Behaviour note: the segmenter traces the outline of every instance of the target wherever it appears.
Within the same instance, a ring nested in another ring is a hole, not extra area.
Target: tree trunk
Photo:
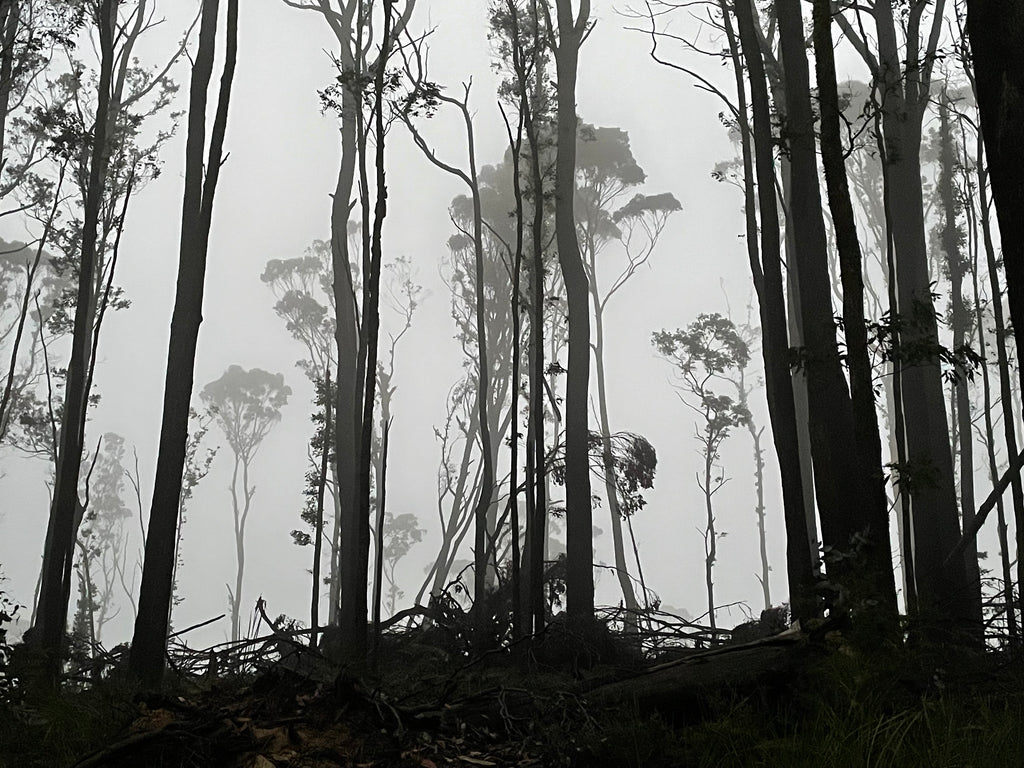
[[[775,186],[774,145],[765,70],[755,32],[752,0],[738,0],[735,5],[744,58],[749,71],[753,114],[752,124],[760,217],[760,244],[765,293],[759,304],[766,392],[774,444],[780,465],[787,544],[787,568],[793,618],[805,621],[819,613],[813,591],[812,548],[806,519],[805,500],[793,384],[789,369],[789,345],[781,260],[781,239]]]
[[[478,403],[480,427],[482,474],[475,510],[474,624],[476,631],[482,633],[487,623],[486,607],[487,577],[489,558],[488,514],[491,509],[495,491],[494,470],[494,455],[488,406],[490,402],[490,373],[485,316],[485,291],[483,225],[479,183],[477,175],[474,135],[472,121],[467,104],[462,104],[462,110],[467,133],[470,184],[473,208],[473,232],[476,293],[475,310],[478,355],[477,375]]]
[[[68,369],[53,501],[48,524],[38,616],[38,640],[46,656],[43,673],[47,684],[56,686],[61,666],[61,655],[70,591],[69,573],[73,554],[76,509],[79,505],[78,487],[84,440],[84,412],[86,405],[86,382],[91,338],[88,331],[93,302],[93,283],[97,257],[97,241],[100,210],[106,184],[109,159],[108,134],[115,47],[115,36],[119,0],[102,0],[96,17],[99,39],[100,69],[97,106],[90,155],[90,166],[85,202],[80,249],[81,256],[71,355]]]
[[[537,633],[543,629],[546,617],[544,599],[543,580],[547,509],[544,407],[544,345],[545,273],[543,244],[545,201],[539,130],[535,106],[539,106],[539,100],[524,99],[530,108],[525,122],[530,151],[533,214],[531,228],[532,268],[530,292],[532,314],[530,319],[529,372],[530,406],[529,410],[527,471],[528,485],[528,517],[524,558],[526,575],[523,586],[525,595],[524,604],[528,619],[524,627],[527,632]]]
[[[831,28],[832,14],[830,0],[813,0],[813,37],[821,123],[820,146],[840,265],[843,312],[853,422],[854,468],[865,492],[867,507],[859,510],[863,521],[862,554],[866,567],[860,574],[865,584],[865,594],[872,594],[872,601],[860,609],[870,624],[867,637],[895,638],[899,632],[895,587],[890,549],[888,509],[882,465],[881,442],[874,397],[873,374],[870,361],[864,307],[863,263],[845,165],[844,150],[841,137],[841,121]]]
[[[522,322],[521,285],[524,251],[524,205],[521,174],[521,153],[524,125],[525,97],[521,95],[516,139],[512,139],[510,129],[509,134],[513,174],[513,190],[515,199],[516,237],[513,265],[513,281],[511,303],[513,329],[512,334],[511,397],[510,411],[511,433],[509,474],[510,480],[509,503],[511,546],[512,632],[514,641],[518,641],[523,635],[524,620],[523,611],[521,569],[519,501],[518,473],[519,469],[519,407]],[[517,74],[521,69],[520,50],[518,46],[513,48]]]
[[[866,584],[856,583],[858,573],[842,555],[849,554],[856,535],[867,535],[876,494],[866,485],[861,473],[867,464],[856,438],[851,398],[841,366],[830,298],[826,235],[822,219],[808,69],[799,0],[781,0],[777,4],[780,40],[786,81],[786,121],[784,132],[788,139],[792,188],[789,216],[795,246],[793,255],[799,277],[799,295],[805,342],[800,361],[806,372],[812,453],[816,493],[825,546],[838,556],[826,558],[830,581],[855,595],[877,599]]]
[[[321,451],[321,459],[317,481],[316,516],[314,531],[314,552],[312,572],[311,605],[311,624],[310,647],[316,648],[320,621],[319,612],[321,581],[321,563],[323,538],[325,493],[330,465],[332,412],[333,398],[330,367],[328,364],[322,383],[324,390],[324,412],[323,435],[320,447]]]
[[[6,130],[14,79],[13,75],[15,46],[19,29],[21,25],[19,0],[0,0],[0,37],[3,46],[0,50],[0,173],[6,167]]]
[[[158,688],[162,679],[174,581],[182,479],[187,451],[189,410],[194,382],[194,367],[198,334],[201,323],[207,253],[214,196],[218,180],[237,51],[238,0],[228,0],[226,52],[205,177],[203,171],[207,94],[214,62],[218,1],[203,5],[199,44],[192,75],[179,259],[179,269],[168,354],[161,433],[140,592],[129,663],[130,672],[147,688]]]
[[[938,190],[943,221],[941,240],[950,278],[951,304],[950,322],[953,334],[953,351],[955,355],[967,344],[972,320],[963,299],[963,283],[967,266],[960,244],[961,233],[957,224],[957,203],[954,179],[956,159],[950,123],[947,95],[943,91],[939,107],[940,122],[939,131],[939,173]],[[974,488],[973,431],[969,390],[968,371],[961,367],[951,385],[956,404],[957,446],[960,462],[960,506],[963,530],[968,528],[974,515],[976,507]],[[984,629],[982,607],[981,579],[976,538],[972,538],[965,550],[964,560],[973,626],[978,642],[984,642]]]
[[[360,423],[358,478],[358,502],[351,536],[342,538],[342,586],[340,620],[340,635],[343,657],[361,666],[367,659],[367,586],[370,534],[371,458],[380,318],[379,313],[380,280],[382,257],[382,228],[387,212],[387,193],[384,149],[385,145],[384,117],[385,72],[392,43],[392,28],[394,0],[384,0],[384,22],[381,52],[375,66],[373,91],[374,99],[372,118],[376,142],[375,161],[376,200],[374,208],[369,267],[364,273],[362,316],[360,332],[360,346],[365,352],[365,362],[363,366],[362,415]],[[362,195],[367,199],[364,182]]]
[[[579,50],[588,29],[590,0],[581,0],[578,14],[574,20],[571,0],[556,0],[557,14],[558,44],[556,49],[558,129],[556,172],[556,238],[568,305],[568,359],[565,414],[566,429],[565,469],[567,550],[566,600],[568,613],[579,618],[592,618],[594,610],[593,543],[588,443],[588,405],[590,358],[590,329],[588,283],[578,244],[574,212],[577,122],[575,98]]]
[[[609,510],[616,577],[622,592],[627,617],[626,622],[627,628],[637,629],[639,605],[629,573],[625,554],[622,516],[616,488],[616,470],[612,451],[610,422],[605,377],[603,308],[595,280],[591,287],[594,309],[595,342],[593,346],[598,400],[598,413],[600,421],[602,466],[604,475],[604,488]]]
[[[705,552],[705,584],[708,603],[708,615],[709,625],[713,633],[717,626],[715,610],[713,571],[715,561],[717,557],[717,535],[713,507],[712,469],[716,452],[710,423],[707,428],[707,441],[704,446],[704,466],[703,491],[705,499],[706,525],[704,534]]]
[[[994,485],[999,482],[1000,476],[996,454],[996,440],[992,413],[993,409],[989,365],[986,359],[987,345],[984,322],[983,303],[979,279],[980,263],[976,233],[972,243],[972,265],[970,271],[972,278],[975,324],[978,330],[978,353],[985,362],[981,366],[983,393],[982,409],[984,424],[984,433],[990,482]],[[1007,525],[1003,499],[1001,493],[996,500],[997,518],[997,534],[999,543],[1003,601],[1008,635],[1011,645],[1020,643],[1020,637],[1015,608]],[[977,217],[973,198],[969,198],[967,209],[972,228],[976,232]],[[1007,396],[1007,402],[1002,404],[1004,419],[1009,418],[1012,435],[1012,407]],[[1011,478],[1017,487],[1014,492],[1020,493],[1020,475],[1015,473]],[[981,137],[979,133],[978,138],[978,153],[976,162],[980,165],[981,155]],[[965,148],[964,168],[969,168],[971,164]],[[1017,454],[1015,438],[1008,446],[1012,445],[1011,457]],[[997,293],[995,300],[989,302],[992,307],[1001,303]],[[1005,349],[997,349],[997,358],[1005,356]],[[1001,316],[995,332],[1000,333]],[[996,369],[1001,377],[1003,368]],[[1003,312],[999,306],[999,316]],[[985,195],[979,194],[983,201]],[[1010,414],[1005,412],[1010,407]]]
[[[891,207],[891,235],[894,247],[901,350],[916,353],[900,360],[906,433],[907,462],[901,473],[904,485],[912,494],[912,518],[918,607],[926,632],[940,638],[948,638],[950,621],[956,627],[971,620],[969,591],[963,559],[946,569],[942,564],[960,536],[952,460],[948,447],[949,435],[938,356],[937,322],[931,292],[925,234],[920,156],[921,126],[930,82],[931,60],[928,55],[900,54],[891,0],[883,0],[873,6],[879,46],[876,78],[880,87],[884,160]],[[909,33],[915,49],[920,46],[917,23]],[[907,55],[915,57],[903,72],[900,64]],[[934,12],[941,14],[941,1]],[[919,21],[920,13],[911,16]]]
[[[1000,407],[1002,415],[1004,438],[1008,458],[1018,455],[1016,419],[1013,398],[1013,376],[1009,361],[1008,339],[1010,335],[1006,327],[1002,301],[1002,292],[999,280],[999,271],[995,248],[992,237],[990,211],[988,201],[988,174],[984,158],[983,139],[979,134],[977,150],[977,168],[979,216],[982,232],[993,315],[1000,394]],[[1020,531],[1024,523],[1024,485],[1019,474],[1015,473],[1011,478],[1011,492],[1016,530]],[[1006,587],[1012,596],[1013,582],[1009,579]],[[1008,547],[1004,547],[1004,555],[1009,558]],[[1018,560],[1021,547],[1018,539]],[[1018,588],[1021,579],[1018,571]],[[1019,613],[1020,606],[1019,601],[1016,606]]]
[[[972,50],[978,107],[1000,232],[1011,322],[1014,329],[1024,328],[1024,217],[1021,213],[1024,209],[1024,7],[1018,2],[1008,3],[991,0],[967,0],[967,26]],[[1024,517],[1015,502],[1018,596],[1024,595]],[[1024,368],[1018,367],[1018,373],[1024,383]]]

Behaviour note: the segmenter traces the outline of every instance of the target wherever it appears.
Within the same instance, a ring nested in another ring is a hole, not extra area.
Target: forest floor
[[[1024,765],[1024,662],[1005,653],[893,648],[865,654],[852,649],[836,632],[817,638],[790,632],[776,637],[704,651],[688,650],[652,663],[615,649],[614,636],[595,644],[567,634],[518,652],[497,651],[472,660],[413,632],[389,640],[380,647],[377,666],[358,676],[328,665],[313,651],[285,654],[244,675],[172,675],[164,694],[137,694],[113,676],[47,700],[0,705],[0,768],[129,767],[268,768],[539,766],[714,766],[720,768],[756,766],[1014,768]]]

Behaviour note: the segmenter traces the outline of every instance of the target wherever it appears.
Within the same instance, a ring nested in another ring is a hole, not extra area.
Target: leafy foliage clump
[[[0,588],[0,706],[9,703],[14,693],[15,681],[9,670],[11,655],[11,647],[7,640],[8,625],[15,620],[22,606],[17,603],[4,591]]]

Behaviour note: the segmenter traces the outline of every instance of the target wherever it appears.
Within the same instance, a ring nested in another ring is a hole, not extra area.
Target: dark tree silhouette
[[[566,595],[568,613],[580,618],[592,617],[594,608],[593,541],[591,498],[588,455],[588,411],[590,356],[590,328],[588,282],[579,247],[575,217],[577,115],[575,101],[579,51],[590,30],[590,0],[581,0],[578,12],[574,15],[571,0],[556,0],[558,41],[553,42],[557,76],[557,120],[558,132],[555,201],[556,236],[561,270],[565,286],[568,306],[568,360],[565,413],[566,427],[566,501],[567,557]],[[549,12],[545,1],[544,12]]]
[[[67,615],[76,520],[79,508],[78,487],[84,439],[84,415],[86,404],[88,361],[90,348],[89,317],[92,313],[98,225],[110,154],[108,135],[110,124],[111,90],[116,54],[119,0],[102,0],[92,20],[99,33],[100,74],[96,110],[89,153],[90,160],[81,238],[79,273],[71,357],[69,365],[63,416],[57,458],[57,472],[44,553],[42,579],[37,617],[38,641],[46,656],[43,676],[50,685],[56,685],[61,664],[60,651]]]
[[[1010,316],[1014,329],[1024,328],[1024,216],[1020,215],[1024,207],[1024,7],[1019,3],[999,3],[992,0],[967,0],[967,24],[974,67],[974,80],[993,199],[996,207],[1009,297]],[[1017,581],[1018,595],[1024,595],[1024,560],[1019,556],[1024,549],[1024,516],[1016,505]],[[1024,368],[1018,367],[1018,372],[1024,387]]]
[[[752,132],[760,223],[760,267],[763,274],[763,288],[758,293],[759,312],[763,336],[762,353],[765,367],[767,399],[774,443],[780,466],[787,545],[787,570],[790,592],[790,604],[794,618],[806,620],[818,613],[812,588],[813,566],[811,551],[817,544],[811,540],[807,518],[814,516],[813,504],[806,507],[794,388],[789,369],[789,336],[783,282],[778,204],[775,188],[775,161],[771,111],[764,63],[758,37],[752,0],[737,0],[735,7],[744,59],[749,70],[752,111]],[[756,289],[758,270],[754,262],[752,270]]]
[[[214,198],[220,169],[237,50],[238,0],[228,0],[226,27],[226,52],[214,122],[206,159],[207,93],[213,70],[219,4],[214,0],[203,5],[199,50],[194,64],[191,89],[178,277],[168,353],[161,433],[139,605],[129,665],[133,674],[146,686],[158,687],[162,677],[176,561],[180,507],[187,452],[190,405],[194,381],[194,363],[204,295],[206,261]]]
[[[867,328],[864,311],[863,269],[860,245],[845,166],[845,151],[841,136],[841,115],[831,30],[832,10],[828,0],[813,0],[813,39],[821,121],[820,142],[823,169],[839,258],[842,287],[842,314],[846,348],[846,366],[849,373],[854,465],[857,477],[864,485],[866,506],[860,510],[861,553],[866,567],[861,577],[867,585],[863,594],[874,596],[857,610],[873,624],[864,635],[868,637],[894,637],[897,630],[896,596],[889,542],[888,503],[885,492],[885,479],[882,469],[881,442],[875,405],[873,374],[869,354]]]

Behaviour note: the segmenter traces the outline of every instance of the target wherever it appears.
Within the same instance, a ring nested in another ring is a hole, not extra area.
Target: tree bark
[[[920,52],[920,24],[924,4],[913,7],[908,18],[907,50],[900,53],[891,0],[883,0],[873,5],[878,44],[877,62],[869,59],[881,96],[882,133],[884,144],[884,165],[892,213],[890,220],[895,261],[900,339],[902,401],[905,417],[907,461],[901,472],[903,489],[911,492],[915,571],[919,612],[926,632],[939,639],[950,637],[949,628],[970,621],[969,592],[963,560],[944,568],[943,562],[960,536],[952,461],[938,354],[937,322],[931,292],[924,224],[920,153],[922,119],[927,103],[938,21],[933,22],[926,52]],[[939,0],[933,13],[940,19],[943,3]]]
[[[836,556],[825,558],[831,583],[860,597],[875,599],[867,584],[856,583],[858,574],[846,557],[855,545],[855,536],[869,534],[870,512],[877,495],[865,484],[861,469],[866,465],[856,437],[851,398],[841,366],[834,323],[827,259],[827,246],[819,187],[809,77],[799,0],[781,0],[777,4],[781,52],[784,60],[786,103],[785,135],[788,139],[792,187],[789,221],[794,237],[794,257],[799,277],[799,294],[805,341],[801,362],[806,374],[815,487],[825,546]]]
[[[168,354],[161,433],[139,600],[129,663],[130,672],[146,687],[155,688],[161,684],[173,588],[181,489],[187,449],[189,410],[194,382],[194,366],[199,328],[201,323],[207,254],[214,196],[219,174],[237,51],[238,0],[228,0],[226,28],[226,52],[205,177],[203,164],[208,86],[212,75],[219,3],[215,0],[203,6],[199,44],[192,75],[179,258],[179,269]]]
[[[357,123],[361,120],[362,102],[353,85],[342,85],[341,143],[341,162],[331,208],[333,292],[336,314],[335,338],[338,351],[334,434],[338,481],[338,548],[332,559],[332,609],[341,633],[349,618],[341,613],[345,590],[366,590],[366,574],[358,571],[358,547],[359,487],[358,480],[361,421],[361,383],[358,378],[359,336],[359,310],[357,305],[349,241],[349,220],[358,154]],[[355,80],[363,74],[351,49],[353,18],[358,3],[350,2],[345,7],[337,23],[342,76]],[[343,651],[333,641],[324,646],[330,656],[339,658]]]
[[[81,255],[71,355],[68,369],[53,501],[48,524],[38,618],[39,642],[46,656],[43,673],[47,684],[56,686],[61,666],[61,655],[70,591],[69,575],[73,553],[76,512],[79,506],[78,487],[84,441],[84,412],[86,405],[86,385],[90,344],[89,328],[93,305],[98,228],[110,154],[108,145],[117,17],[120,0],[103,0],[97,10],[96,22],[99,39],[100,69],[97,106],[90,152],[90,169],[86,191],[80,250]]]
[[[981,127],[1001,238],[1011,321],[1014,329],[1024,328],[1024,184],[1024,6],[1019,2],[996,2],[992,0],[967,0],[967,27],[970,38]],[[1024,594],[1024,518],[1015,499],[1018,596]],[[1018,374],[1024,387],[1024,368],[1018,367]]]
[[[616,471],[612,448],[610,422],[605,374],[603,313],[604,307],[599,296],[594,273],[594,281],[591,287],[594,309],[594,320],[595,340],[593,345],[601,436],[601,454],[604,477],[605,495],[608,503],[613,544],[613,551],[616,577],[622,594],[627,617],[626,628],[636,630],[639,605],[627,567],[622,526],[622,516],[615,483]]]
[[[381,50],[375,65],[373,119],[376,144],[375,151],[376,200],[374,209],[369,268],[364,274],[364,298],[359,342],[366,352],[365,360],[358,478],[359,482],[358,512],[353,533],[355,562],[346,565],[344,532],[342,570],[343,576],[340,614],[342,650],[344,657],[358,664],[364,664],[367,658],[367,634],[368,626],[366,585],[367,581],[370,535],[371,458],[380,318],[379,305],[382,256],[382,230],[387,211],[387,186],[386,182],[384,110],[386,66],[393,43],[393,22],[394,0],[383,0],[384,17]]]
[[[967,343],[972,322],[963,297],[963,283],[967,266],[961,247],[961,233],[957,224],[958,206],[954,181],[956,158],[951,129],[947,94],[943,91],[939,105],[939,168],[938,191],[943,221],[940,238],[949,271],[951,296],[950,319],[953,334],[952,353],[957,354]],[[960,506],[963,530],[969,527],[975,511],[973,444],[974,440],[970,398],[968,390],[968,371],[961,367],[952,383],[957,429],[957,450],[960,462]],[[973,628],[979,643],[984,641],[984,629],[982,608],[981,577],[976,539],[972,539],[965,551],[964,559]]]
[[[524,560],[526,576],[523,583],[525,617],[524,631],[535,634],[543,629],[546,618],[543,582],[547,511],[544,400],[544,327],[545,293],[544,237],[545,201],[543,172],[541,166],[540,126],[538,121],[540,81],[543,76],[543,61],[538,43],[533,46],[535,77],[538,84],[538,93],[528,94],[529,82],[522,80],[523,103],[528,109],[524,123],[530,148],[530,168],[532,192],[532,214],[531,231],[532,267],[530,294],[531,307],[528,372],[530,396],[527,462],[526,470],[528,487],[526,541]],[[534,0],[531,9],[534,28],[539,36],[540,19],[537,12],[538,0]]]
[[[736,0],[735,8],[743,53],[750,77],[754,155],[760,216],[760,247],[764,284],[763,297],[758,304],[763,338],[762,353],[765,369],[765,382],[773,440],[780,467],[787,546],[787,568],[791,609],[794,619],[806,621],[818,614],[817,601],[813,593],[812,546],[806,521],[805,501],[793,385],[789,368],[789,346],[785,299],[781,266],[781,237],[775,185],[775,165],[770,106],[762,53],[755,33],[752,0]]]
[[[312,573],[311,604],[311,623],[310,646],[316,649],[320,622],[319,612],[321,581],[321,564],[323,537],[325,492],[330,468],[332,411],[333,399],[330,365],[328,365],[321,383],[324,388],[324,410],[323,433],[320,447],[321,457],[317,481],[316,516],[314,531],[314,551]]]
[[[978,333],[978,353],[985,362],[981,366],[983,392],[982,408],[985,444],[990,482],[994,485],[1000,480],[997,460],[990,371],[986,357],[988,345],[985,332],[983,299],[980,288],[980,263],[977,233],[978,216],[973,197],[969,197],[967,207],[968,217],[973,235],[971,246],[971,269],[975,322]],[[1007,634],[1012,645],[1020,644],[1020,637],[1016,614],[1005,508],[1001,494],[996,500],[997,516],[997,534],[999,543],[1003,601],[1006,618]],[[1010,419],[1009,429],[1013,435],[1013,415],[1009,392],[1006,402],[1002,404],[1004,419]],[[977,136],[977,153],[975,157],[975,173],[979,173],[982,153],[980,132]],[[971,168],[971,160],[968,154],[965,140],[963,167]],[[1017,454],[1015,439],[1007,445],[1010,457]],[[1019,474],[1013,474],[1017,494],[1021,491]],[[997,345],[997,360],[1005,356],[1005,349]],[[1000,318],[996,325],[997,335],[1002,331]],[[1001,305],[1001,301],[990,301],[990,306]],[[1003,370],[1001,365],[996,371],[1002,378]],[[978,194],[980,201],[984,201],[985,195]]]
[[[890,549],[888,509],[882,465],[881,442],[874,397],[873,374],[870,361],[864,307],[863,264],[845,164],[831,26],[831,0],[813,0],[813,38],[820,113],[820,145],[829,205],[834,226],[841,273],[843,316],[850,386],[855,470],[863,487],[868,506],[859,511],[863,521],[862,554],[867,568],[859,576],[865,580],[865,594],[872,594],[873,601],[860,610],[871,625],[868,636],[895,638],[899,631],[895,587]]]
[[[581,0],[579,11],[574,19],[571,0],[556,0],[558,40],[555,56],[557,75],[557,112],[558,136],[556,170],[556,235],[559,257],[568,302],[568,359],[565,414],[566,428],[565,471],[567,547],[566,601],[569,614],[581,618],[593,617],[594,609],[593,543],[588,444],[588,404],[590,357],[590,329],[588,283],[578,243],[574,212],[577,121],[575,98],[579,50],[589,28],[590,0]]]
[[[13,75],[15,50],[19,28],[21,24],[19,0],[0,0],[0,37],[3,46],[0,50],[0,173],[6,167],[6,130],[9,113],[11,95],[14,83]]]

